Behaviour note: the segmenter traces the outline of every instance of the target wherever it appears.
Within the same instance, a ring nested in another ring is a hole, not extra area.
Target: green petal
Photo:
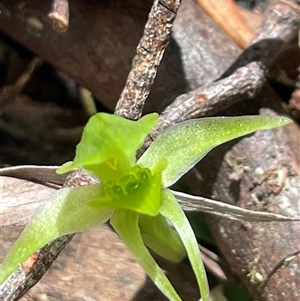
[[[141,236],[140,231],[138,226],[139,214],[134,212],[121,210],[119,211],[115,211],[113,215],[110,220],[111,224],[120,237],[124,242],[133,255],[137,261],[143,268],[148,275],[153,281],[156,285],[165,295],[169,300],[174,301],[181,301],[181,299],[166,276],[157,264],[145,246]]]
[[[257,130],[264,130],[288,124],[292,122],[290,119],[284,117],[264,116],[244,116],[242,117],[215,117],[190,120],[179,123],[167,129],[158,136],[143,155],[138,161],[140,165],[151,169],[153,164],[162,158],[166,158],[168,162],[167,168],[163,172],[163,186],[168,187],[174,183],[184,174],[189,170],[203,157],[213,148],[225,142],[233,139],[253,132]]]
[[[97,184],[83,187],[64,188],[51,195],[37,210],[9,252],[0,268],[0,283],[4,282],[17,267],[37,250],[56,238],[60,236],[83,231],[96,225],[107,221],[113,213],[113,208],[105,206],[93,208],[89,205],[89,202],[99,198],[103,193],[103,189],[101,184]]]
[[[160,213],[166,217],[172,222],[182,241],[185,247],[191,264],[195,273],[200,290],[202,299],[204,301],[210,301],[209,290],[205,269],[203,263],[196,238],[192,229],[183,211],[179,205],[176,199],[169,189],[163,189],[161,194],[162,200],[162,204],[161,208]]]
[[[155,165],[152,171],[147,168],[142,168],[137,165],[130,169],[130,173],[122,177],[116,181],[112,180],[105,183],[104,186],[104,191],[109,198],[110,196],[109,203],[113,208],[132,210],[144,214],[153,216],[158,214],[161,203],[160,192],[161,194],[161,184],[162,182],[161,177],[162,169],[165,168],[165,159]]]
[[[160,214],[154,217],[149,216],[141,215],[139,221],[139,226],[140,230],[144,243],[158,254],[163,257],[173,262],[179,262],[183,260],[186,256],[186,251],[184,246],[178,234],[175,230],[166,219],[165,217]]]
[[[76,155],[73,162],[64,164],[57,172],[62,173],[81,167],[91,172],[103,181],[120,177],[128,172],[129,168],[134,164],[136,160],[135,156],[137,150],[141,147],[143,142],[148,134],[158,121],[158,114],[155,113],[147,115],[136,121],[132,121],[116,115],[103,113],[98,113],[91,117],[84,129],[82,138],[76,149]]]

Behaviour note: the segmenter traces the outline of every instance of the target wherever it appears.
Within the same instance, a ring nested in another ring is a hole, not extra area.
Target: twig
[[[181,0],[155,0],[149,15],[149,18],[146,24],[144,33],[137,47],[137,53],[133,60],[132,67],[118,102],[114,113],[130,119],[137,119],[141,116],[143,107],[146,99],[148,96],[159,66],[162,57],[170,38],[171,29],[181,2]]]
[[[278,262],[268,274],[266,280],[261,284],[260,289],[262,290],[268,283],[272,277],[276,272],[276,271],[285,266],[297,256],[300,254],[300,250],[297,250],[292,253],[288,254]]]
[[[66,32],[69,26],[69,5],[67,0],[53,0],[52,9],[48,16],[52,21],[53,29],[59,32]]]

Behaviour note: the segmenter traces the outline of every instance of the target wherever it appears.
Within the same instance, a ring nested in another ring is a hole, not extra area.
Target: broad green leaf
[[[166,219],[165,217],[160,214],[154,217],[149,216],[141,215],[139,221],[139,225],[141,233],[144,243],[158,254],[163,257],[173,262],[179,262],[183,260],[186,255],[186,251],[178,234],[175,230]]]
[[[103,181],[118,178],[128,173],[129,169],[134,165],[136,160],[135,155],[137,150],[141,147],[143,142],[148,134],[158,121],[158,114],[155,113],[147,115],[136,121],[132,121],[116,115],[103,113],[99,113],[91,117],[84,129],[82,138],[76,149],[76,155],[73,162],[69,162],[63,165],[57,172],[62,173],[81,167],[91,172]]]
[[[194,233],[184,213],[173,194],[169,189],[163,189],[161,194],[162,200],[162,204],[161,208],[160,213],[167,218],[172,222],[182,241],[182,242],[186,249],[188,257],[192,266],[194,272],[200,289],[201,295],[203,301],[210,301],[209,290],[206,274],[198,244]]]
[[[213,148],[223,143],[233,139],[253,132],[259,130],[264,130],[288,124],[292,122],[290,119],[284,117],[266,116],[244,116],[240,117],[215,117],[196,119],[185,121],[177,124],[167,129],[158,136],[143,155],[138,161],[139,165],[150,168],[154,163],[162,158],[167,158],[168,164],[162,175],[163,179],[163,186],[168,187],[174,183],[197,163]]]
[[[103,188],[101,184],[96,184],[90,186],[67,188],[59,190],[48,198],[37,210],[9,252],[0,268],[0,283],[4,282],[17,267],[37,250],[56,238],[64,235],[83,231],[96,225],[107,221],[113,213],[113,209],[107,205],[93,209],[88,203],[100,198],[103,193]]]
[[[139,214],[134,212],[122,210],[116,210],[112,216],[110,222],[112,226],[126,245],[133,255],[138,263],[140,264],[148,275],[153,281],[156,285],[165,295],[171,301],[180,301],[182,300],[179,296],[166,276],[157,264],[145,246],[138,226]]]

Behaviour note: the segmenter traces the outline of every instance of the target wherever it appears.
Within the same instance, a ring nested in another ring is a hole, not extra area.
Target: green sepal
[[[139,214],[135,212],[122,210],[116,210],[112,216],[110,220],[111,225],[118,234],[135,258],[137,262],[141,265],[147,274],[167,298],[172,301],[182,301],[170,282],[164,273],[153,258],[148,250],[145,246],[142,238],[138,224]]]
[[[160,214],[154,217],[141,215],[139,221],[139,225],[142,237],[145,244],[154,251],[161,256],[173,262],[179,262],[183,260],[186,256],[186,251],[184,246],[178,234],[175,230],[166,219],[165,217]]]
[[[152,143],[148,149],[138,161],[141,166],[145,166],[149,167],[162,158],[167,158],[168,164],[162,174],[163,186],[168,187],[174,183],[184,174],[194,166],[198,162],[213,148],[223,143],[233,139],[256,131],[269,129],[291,123],[290,119],[284,117],[266,116],[244,116],[240,117],[215,117],[196,119],[186,121],[176,124],[162,132]]]
[[[4,282],[14,270],[16,270],[19,264],[23,262],[37,250],[58,237],[69,234],[86,230],[100,223],[104,223],[109,219],[113,212],[113,208],[106,205],[96,208],[92,208],[88,202],[101,198],[103,194],[103,188],[101,184],[96,184],[90,186],[67,188],[60,189],[52,195],[40,206],[10,250],[0,268],[0,283]]]
[[[210,301],[209,288],[205,270],[201,255],[197,241],[194,233],[184,213],[173,194],[169,189],[162,189],[161,195],[162,199],[162,205],[160,211],[161,214],[170,220],[173,224],[180,237],[185,248],[197,280],[203,301]]]
[[[76,154],[73,162],[68,162],[58,169],[58,173],[64,173],[82,167],[103,181],[118,178],[128,173],[129,169],[134,165],[136,160],[135,155],[137,150],[141,147],[143,142],[148,134],[156,124],[158,119],[158,114],[155,113],[146,115],[137,121],[132,121],[116,115],[104,113],[98,113],[91,117],[84,129],[81,140],[76,149]]]

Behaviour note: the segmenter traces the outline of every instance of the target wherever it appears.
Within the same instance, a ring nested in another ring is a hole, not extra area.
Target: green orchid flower
[[[209,289],[201,256],[194,233],[185,215],[172,192],[168,188],[197,163],[212,148],[231,139],[262,129],[268,129],[290,123],[289,119],[282,117],[263,117],[257,116],[195,119],[176,124],[159,135],[140,159],[136,161],[136,153],[147,136],[157,123],[158,114],[149,114],[137,121],[131,121],[115,115],[100,113],[93,116],[85,127],[81,141],[77,146],[75,160],[64,164],[57,172],[62,173],[79,168],[83,168],[100,182],[90,186],[66,188],[61,189],[47,199],[38,209],[6,257],[0,268],[0,283],[4,282],[20,264],[38,249],[60,236],[82,231],[109,220],[112,226],[140,264],[162,292],[171,300],[182,300],[166,276],[154,260],[147,247],[151,248],[160,255],[174,262],[180,262],[187,254],[195,273],[203,301],[210,301]]]

